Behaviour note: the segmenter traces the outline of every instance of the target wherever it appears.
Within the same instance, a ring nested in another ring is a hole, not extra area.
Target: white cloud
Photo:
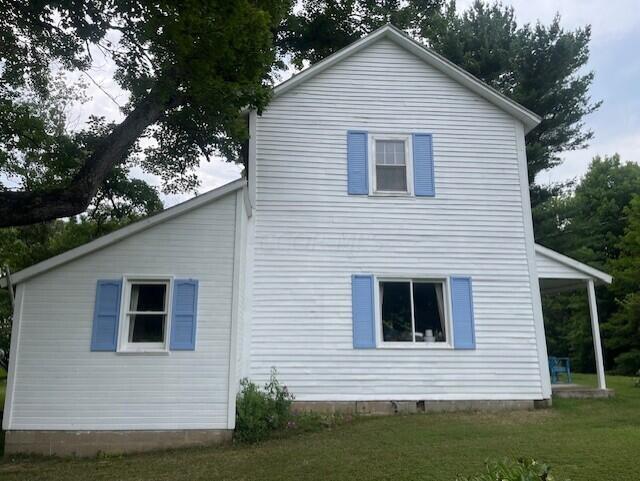
[[[595,144],[584,150],[568,152],[560,156],[565,160],[562,164],[546,172],[540,173],[536,179],[538,183],[543,184],[555,183],[575,178],[578,178],[585,174],[592,159],[596,156],[611,156],[617,152],[620,156],[622,161],[627,161],[640,162],[640,132],[611,138],[606,141]]]
[[[223,161],[222,159],[214,158],[209,162],[203,161],[198,170],[198,175],[202,186],[198,189],[198,193],[203,193],[228,183],[241,177],[242,168],[240,165]],[[192,197],[195,194],[191,192],[174,195],[167,195],[163,196],[163,201],[166,207],[185,201]]]
[[[638,0],[614,0],[610,1],[600,0],[505,0],[503,4],[513,6],[518,23],[534,23],[538,20],[548,24],[558,12],[562,18],[562,25],[567,28],[574,28],[592,24],[593,41],[620,37],[640,27],[640,12]],[[459,11],[468,8],[475,0],[459,0],[457,4]]]

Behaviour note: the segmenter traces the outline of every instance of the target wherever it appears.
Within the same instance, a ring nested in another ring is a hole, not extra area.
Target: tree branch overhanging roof
[[[387,24],[348,46],[338,51],[273,88],[273,99],[278,97],[298,86],[320,73],[381,39],[387,39],[410,52],[428,64],[522,122],[526,133],[536,127],[541,121],[541,117],[488,85],[436,52],[412,39],[405,33],[391,24]]]
[[[15,285],[33,277],[101,249],[113,244],[133,235],[186,213],[242,188],[246,185],[246,179],[238,179],[162,211],[154,215],[128,225],[92,241],[28,267],[12,275],[12,283]],[[4,278],[0,278],[0,287],[5,288],[8,281]]]

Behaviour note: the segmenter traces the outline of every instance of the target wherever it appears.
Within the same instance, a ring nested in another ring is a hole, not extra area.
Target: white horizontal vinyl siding
[[[29,280],[20,286],[24,289],[11,416],[7,428],[17,430],[23,429],[56,430],[214,429],[227,427],[230,325],[233,270],[236,193],[231,193],[211,203]],[[90,351],[96,280],[121,278],[124,274],[143,275],[169,275],[178,278],[193,278],[199,281],[196,351],[172,351],[168,354],[125,354]]]
[[[257,121],[256,200],[250,373],[255,380],[264,381],[273,365],[298,400],[395,399],[537,399],[542,397],[523,218],[523,205],[516,144],[516,120],[387,40],[382,40],[274,100]],[[477,347],[476,351],[396,349],[357,350],[352,347],[351,275],[358,273],[400,277],[435,277],[467,274],[473,278]],[[403,134],[421,132],[433,134],[436,198],[352,196],[347,195],[346,134],[348,130]]]

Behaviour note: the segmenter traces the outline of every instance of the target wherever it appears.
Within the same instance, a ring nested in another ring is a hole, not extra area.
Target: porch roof
[[[537,271],[540,282],[540,286],[543,291],[557,291],[570,290],[583,287],[588,280],[592,280],[596,284],[610,284],[612,281],[612,276],[604,272],[538,244],[535,245]]]

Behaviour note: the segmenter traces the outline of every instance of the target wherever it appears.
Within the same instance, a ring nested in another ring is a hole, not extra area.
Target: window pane
[[[385,149],[385,164],[389,165],[393,165],[393,154],[394,150],[393,145],[390,141],[384,141]]]
[[[404,165],[400,166],[377,165],[376,168],[376,181],[377,185],[376,187],[378,191],[395,191],[406,192],[407,188],[406,177],[406,169]]]
[[[165,307],[166,284],[133,284],[131,288],[130,311],[152,311],[159,312],[164,311]]]
[[[410,297],[410,284],[407,282],[380,282],[381,313],[383,330],[383,340],[389,342],[412,342],[412,329]]]
[[[376,165],[404,165],[405,161],[405,142],[401,140],[377,140],[375,146],[376,156]]]
[[[405,155],[404,142],[397,142],[395,145],[395,160],[397,165],[403,165],[405,162]]]
[[[446,337],[444,322],[444,305],[442,283],[422,283],[414,282],[413,286],[414,292],[414,309],[416,336],[416,341],[437,342],[446,342]]]
[[[136,343],[164,342],[164,337],[165,315],[153,314],[136,314],[130,316],[129,333],[129,342]]]

